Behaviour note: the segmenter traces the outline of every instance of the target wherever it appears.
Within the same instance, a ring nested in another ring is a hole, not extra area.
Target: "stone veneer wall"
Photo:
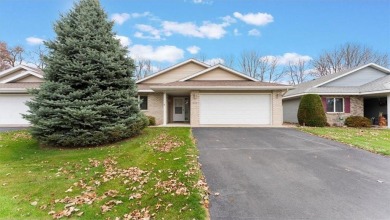
[[[147,94],[138,94],[141,96],[148,96],[148,109],[146,110],[142,110],[142,112],[146,115],[155,117],[156,121],[156,125],[160,125],[163,124],[163,93],[149,93]]]
[[[343,123],[347,117],[352,116],[364,116],[364,98],[361,96],[349,96],[350,97],[350,113],[326,113],[327,121],[331,126],[336,125],[344,125],[340,123],[342,122]],[[336,96],[339,97],[344,97],[342,98],[349,97],[347,96]],[[339,119],[341,116],[343,119],[341,122]]]

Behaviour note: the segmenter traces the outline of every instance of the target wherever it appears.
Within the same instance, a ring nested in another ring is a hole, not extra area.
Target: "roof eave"
[[[242,90],[260,91],[273,90],[286,90],[291,87],[287,86],[151,86],[150,88],[154,90],[155,91],[168,91],[184,89],[187,90],[233,90],[237,91]]]

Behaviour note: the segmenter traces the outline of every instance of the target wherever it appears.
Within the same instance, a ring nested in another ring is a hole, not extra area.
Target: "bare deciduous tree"
[[[232,54],[228,55],[225,55],[221,56],[221,59],[225,61],[224,62],[223,64],[228,67],[230,68],[234,68],[235,64],[235,56]]]
[[[314,76],[322,76],[332,74],[336,72],[366,64],[371,62],[387,67],[389,66],[389,55],[377,52],[372,49],[368,47],[363,45],[350,43],[345,44],[340,46],[331,51],[325,51],[317,58],[312,61],[313,66],[315,70]]]
[[[266,57],[261,57],[259,61],[260,65],[259,66],[259,76],[260,76],[259,80],[265,82],[276,82],[280,80],[284,75],[284,74],[283,70],[278,69],[279,62],[278,58],[274,57],[270,57],[264,56]]]
[[[274,82],[278,81],[283,77],[284,73],[278,66],[280,61],[275,57],[261,56],[258,52],[254,51],[247,51],[242,53],[239,62],[242,72],[246,74],[263,82]]]
[[[41,69],[43,69],[45,67],[45,63],[44,58],[47,53],[47,49],[44,47],[40,45],[36,50],[30,52],[30,62],[34,64],[37,67]]]
[[[302,83],[306,81],[310,73],[308,69],[308,62],[304,60],[300,60],[297,62],[290,62],[287,66],[284,72],[289,76],[290,80],[290,84],[295,85]]]
[[[241,68],[241,71],[251,77],[260,79],[259,78],[259,69],[261,56],[260,55],[257,51],[244,51],[241,55],[239,59],[239,64]]]
[[[135,62],[136,63],[135,74],[134,74],[136,79],[138,80],[146,77],[152,74],[157,71],[157,68],[153,66],[151,60],[145,59],[136,59]]]
[[[0,42],[0,55],[1,67],[6,69],[9,68],[13,67],[20,64],[24,61],[24,48],[20,46],[16,46],[11,48],[4,42]]]

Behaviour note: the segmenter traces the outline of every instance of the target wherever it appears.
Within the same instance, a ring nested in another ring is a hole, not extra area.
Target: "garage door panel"
[[[200,94],[200,124],[270,124],[271,113],[270,106],[270,95],[266,94]]]
[[[19,95],[14,94],[0,94],[0,126],[3,125],[28,125],[29,123],[27,120],[23,119],[22,115],[20,114],[24,114],[28,112],[28,107],[24,104],[32,98],[30,95],[23,94]]]

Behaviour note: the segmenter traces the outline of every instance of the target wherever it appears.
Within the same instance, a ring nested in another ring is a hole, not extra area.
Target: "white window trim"
[[[345,113],[345,98],[343,97],[326,97],[326,113],[331,114],[336,114]],[[336,100],[334,100],[338,98],[341,98],[343,102],[343,110],[342,112],[338,112],[334,111],[336,110]],[[327,107],[327,99],[334,99],[333,108],[333,112],[328,112],[327,109],[328,105]]]
[[[138,102],[139,102],[138,106],[141,111],[148,111],[148,107],[149,107],[147,103],[147,108],[145,109],[141,109],[140,102],[141,98],[140,100],[141,95],[138,95]],[[148,96],[147,95],[143,95],[141,96],[146,96],[148,100]]]

